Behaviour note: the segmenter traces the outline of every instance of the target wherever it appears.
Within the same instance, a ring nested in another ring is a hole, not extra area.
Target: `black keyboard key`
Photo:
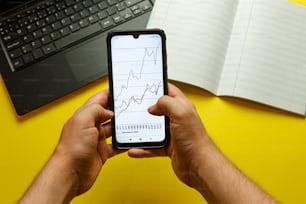
[[[24,43],[29,43],[33,41],[33,37],[32,34],[28,34],[22,37]]]
[[[87,9],[83,9],[85,10],[80,11],[80,14],[81,18],[84,18],[90,15],[89,11]]]
[[[126,20],[127,20],[133,17],[133,15],[130,9],[125,9],[124,11],[120,12],[122,17]]]
[[[9,52],[9,55],[11,59],[13,59],[21,56],[22,55],[22,51],[18,48],[14,50]]]
[[[32,15],[28,16],[28,19],[29,23],[32,23],[38,20],[38,16],[34,13],[35,14],[30,14]]]
[[[142,8],[144,11],[151,10],[152,9],[152,5],[150,4],[144,4],[143,3]]]
[[[79,24],[77,23],[73,23],[75,24],[71,24],[69,27],[69,29],[72,31],[70,32],[75,32],[79,30],[80,28]]]
[[[76,11],[74,12],[78,12],[84,9],[83,8],[83,7],[81,3],[77,3],[79,4],[75,4],[73,7],[73,9]]]
[[[47,26],[43,28],[42,28],[41,32],[42,30],[43,35],[46,35],[51,33],[52,31],[52,29],[49,25]]]
[[[59,32],[60,32],[62,36],[66,36],[70,34],[70,31],[68,27],[66,27],[59,30]]]
[[[99,10],[103,10],[107,8],[108,6],[106,2],[104,1],[100,3],[99,2],[98,7],[101,9]]]
[[[133,11],[134,11],[138,9],[140,9],[139,5],[135,5],[129,8]]]
[[[41,38],[41,41],[43,45],[45,45],[51,42],[51,38],[49,36],[45,36]]]
[[[54,5],[55,4],[55,0],[47,0],[45,1],[44,1],[46,5],[47,6]]]
[[[67,46],[71,44],[72,43],[76,42],[92,34],[94,34],[100,31],[101,31],[101,26],[97,23],[92,25],[91,25],[77,32],[73,33],[66,37],[55,41],[56,48],[58,49],[62,49],[62,48]]]
[[[24,63],[22,58],[17,58],[18,59],[14,59],[12,62],[13,65],[16,70],[17,70],[24,66]]]
[[[30,33],[36,30],[37,28],[37,26],[33,23],[27,26],[26,27],[27,31]]]
[[[50,14],[55,13],[57,10],[57,8],[53,5],[47,8],[46,9],[47,13]]]
[[[103,28],[105,29],[110,27],[114,25],[114,24],[111,18],[108,18],[104,20],[101,22]]]
[[[17,48],[21,46],[22,44],[23,46],[23,43],[21,39],[16,39],[18,40],[8,43],[6,47],[8,51],[9,50],[12,50]]]
[[[108,14],[111,15],[115,14],[117,11],[117,7],[115,6],[108,8],[107,11]]]
[[[143,0],[125,0],[126,5],[129,7],[134,5],[142,1]]]
[[[107,0],[108,4],[112,6],[113,5],[117,3],[117,0]]]
[[[81,19],[80,15],[76,13],[76,14],[71,15],[70,18],[72,22],[76,22],[80,20]]]
[[[18,22],[20,27],[21,27],[25,26],[29,24],[27,19],[28,18],[24,17],[18,20]]]
[[[135,15],[139,15],[143,12],[142,11],[141,9],[137,9],[133,11],[133,14]]]
[[[140,3],[139,2],[139,7],[144,11],[146,11],[144,12],[148,11],[152,9],[152,4],[147,0],[144,1]]]
[[[46,11],[45,10],[41,10],[37,12],[38,19],[39,17],[40,19],[44,18],[48,15]]]
[[[91,24],[93,24],[99,20],[97,16],[95,15],[91,16],[88,18],[88,19]]]
[[[64,12],[62,11],[60,11],[54,14],[57,20],[60,20],[66,17]]]
[[[118,11],[121,11],[125,9],[126,8],[126,4],[123,2],[119,3],[116,5]]]
[[[46,23],[44,19],[41,19],[36,22],[36,26],[39,28],[41,28],[47,25],[46,24]]]
[[[119,23],[119,22],[123,21],[123,19],[121,15],[122,14],[115,14],[113,17],[113,19],[115,23]]]
[[[42,44],[40,40],[36,40],[32,42],[31,45],[33,49],[37,49],[37,48],[41,47]]]
[[[6,22],[4,21],[0,21],[0,28],[4,27],[6,24]]]
[[[94,4],[90,1],[92,0],[84,0],[83,2],[83,6],[86,8],[91,6]]]
[[[33,51],[33,55],[35,59],[38,59],[44,56],[44,55],[41,49],[36,49]]]
[[[25,28],[21,28],[16,31],[16,32],[18,35],[19,36],[27,35],[26,34],[27,32]]]
[[[58,10],[65,9],[66,8],[66,4],[63,2],[57,1],[59,2],[55,4],[55,5]]]
[[[65,2],[68,7],[74,4],[75,4],[75,0],[65,0]]]
[[[6,34],[4,31],[4,30],[1,26],[0,29],[0,35],[2,36]]]
[[[45,19],[48,24],[54,23],[56,20],[56,19],[55,15],[51,15],[45,18]]]
[[[43,53],[46,55],[50,54],[56,51],[56,50],[55,46],[51,43],[52,44],[49,44],[43,47],[42,50],[43,48]]]
[[[52,24],[51,25],[51,26],[53,30],[57,30],[61,28],[62,26],[60,22],[56,22]]]
[[[33,62],[34,60],[34,59],[31,53],[29,53],[24,55],[23,54],[23,59],[25,64],[28,64]]]
[[[9,24],[9,29],[12,31],[19,29],[19,26],[17,22],[11,22],[13,23]]]
[[[66,26],[70,24],[71,24],[71,20],[67,17],[65,19],[64,17],[61,21],[62,26]]]
[[[52,40],[56,40],[62,37],[61,36],[61,35],[59,31],[55,31],[55,32],[50,33],[50,35],[52,39]]]
[[[43,34],[41,30],[36,30],[38,31],[34,31],[32,34],[34,38],[35,39],[40,38],[44,35]]]
[[[6,35],[2,38],[4,41],[4,42],[8,42],[14,40],[14,37],[16,40],[16,37],[15,37],[10,33]],[[17,34],[16,33],[16,35],[17,35]]]
[[[99,10],[97,6],[91,6],[93,7],[89,7],[88,9],[91,14],[94,14],[98,12]]]
[[[28,44],[21,47],[21,48],[24,54],[28,53],[32,51],[32,48],[31,44]]]
[[[69,16],[75,13],[74,12],[74,11],[72,7],[68,7],[70,8],[66,8],[64,11],[67,16]]]
[[[3,36],[7,34],[8,32],[9,34],[9,29],[6,27],[5,27],[1,29],[1,35]]]
[[[42,4],[37,5],[36,8],[38,11],[43,10],[45,10],[46,6],[47,6],[46,3],[42,2],[40,3]]]
[[[101,11],[97,13],[98,18],[101,20],[107,17],[108,16],[106,12],[107,11]]]
[[[84,20],[79,21],[79,24],[81,28],[87,27],[89,25],[89,21],[86,19]]]

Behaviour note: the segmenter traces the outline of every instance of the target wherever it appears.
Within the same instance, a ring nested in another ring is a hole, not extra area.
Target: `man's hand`
[[[113,117],[113,112],[106,109],[109,91],[104,91],[91,98],[80,108],[76,112],[72,118],[70,118],[64,126],[59,143],[54,154],[67,161],[70,169],[75,171],[76,175],[78,175],[79,182],[79,186],[77,194],[85,193],[93,184],[102,166],[106,161],[109,158],[115,155],[116,153],[111,144],[106,144],[106,138],[111,137],[111,127],[109,122],[105,125],[102,124]]]
[[[158,150],[154,150],[132,149],[128,151],[129,155],[136,158],[158,156],[168,156],[171,158],[173,170],[181,181],[199,191],[209,203],[228,203],[243,204],[248,203],[277,204],[275,200],[249,179],[224,156],[210,138],[206,131],[194,106],[184,95],[178,88],[170,84],[168,89],[170,95],[162,97],[156,104],[149,108],[150,113],[156,115],[165,115],[170,118],[171,142],[169,148]]]
[[[108,101],[109,91],[104,91],[89,99],[83,106],[78,109],[75,113],[66,123],[63,128],[60,140],[53,154],[50,159],[34,181],[19,203],[46,203],[68,203],[72,200],[74,196],[84,193],[93,185],[103,165],[107,159],[119,153],[113,149],[112,145],[106,143],[106,138],[111,137],[111,124],[106,122],[113,117],[113,112],[106,109]]]
[[[208,146],[211,142],[200,118],[192,102],[188,100],[178,88],[169,83],[168,88],[169,96],[165,96],[159,99],[159,101],[153,106],[149,108],[149,113],[156,115],[164,115],[169,116],[171,127],[170,125],[171,139],[170,145],[167,149],[155,150],[131,149],[128,152],[131,157],[137,157],[168,156],[171,158],[173,169],[177,176],[181,180],[186,184],[192,187],[196,187],[192,177],[192,169],[194,169],[202,159],[200,154],[205,146]]]

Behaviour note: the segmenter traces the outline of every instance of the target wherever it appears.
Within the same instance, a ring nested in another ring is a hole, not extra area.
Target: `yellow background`
[[[211,136],[225,154],[231,160],[251,178],[283,203],[298,204],[306,203],[306,122],[305,118],[244,100],[225,97],[217,97],[203,90],[187,85],[176,83],[195,104],[207,129]],[[105,78],[48,105],[24,117],[18,117],[15,113],[1,77],[0,80],[0,204],[16,203],[37,173],[49,157],[57,143],[63,124],[74,112],[80,106],[92,95],[108,87],[108,79]],[[173,203],[178,204],[193,203],[206,203],[197,192],[181,183],[173,174],[169,158],[133,159],[129,158],[125,153],[108,160],[94,186],[89,192],[74,199],[72,204],[114,204],[121,203],[146,204]],[[295,1],[306,5],[306,1],[299,1]]]

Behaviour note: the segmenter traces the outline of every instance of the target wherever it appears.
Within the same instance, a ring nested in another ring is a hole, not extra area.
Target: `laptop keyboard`
[[[6,50],[12,66],[15,70],[19,70],[25,68],[29,65],[37,62],[70,46],[72,46],[77,42],[87,39],[92,36],[98,34],[114,27],[122,23],[130,20],[151,10],[153,6],[149,0],[48,0],[21,12],[0,22],[0,34],[2,43]]]

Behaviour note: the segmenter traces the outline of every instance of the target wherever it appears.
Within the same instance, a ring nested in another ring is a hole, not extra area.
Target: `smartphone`
[[[167,74],[166,51],[166,37],[164,31],[157,29],[152,30],[132,31],[114,31],[109,33],[107,37],[108,55],[108,68],[110,96],[110,107],[114,112],[114,117],[112,120],[112,142],[114,147],[118,149],[143,148],[161,148],[168,145],[170,136],[169,129],[169,118],[165,116],[154,116],[148,112],[148,107],[155,104],[161,96],[167,95]]]

